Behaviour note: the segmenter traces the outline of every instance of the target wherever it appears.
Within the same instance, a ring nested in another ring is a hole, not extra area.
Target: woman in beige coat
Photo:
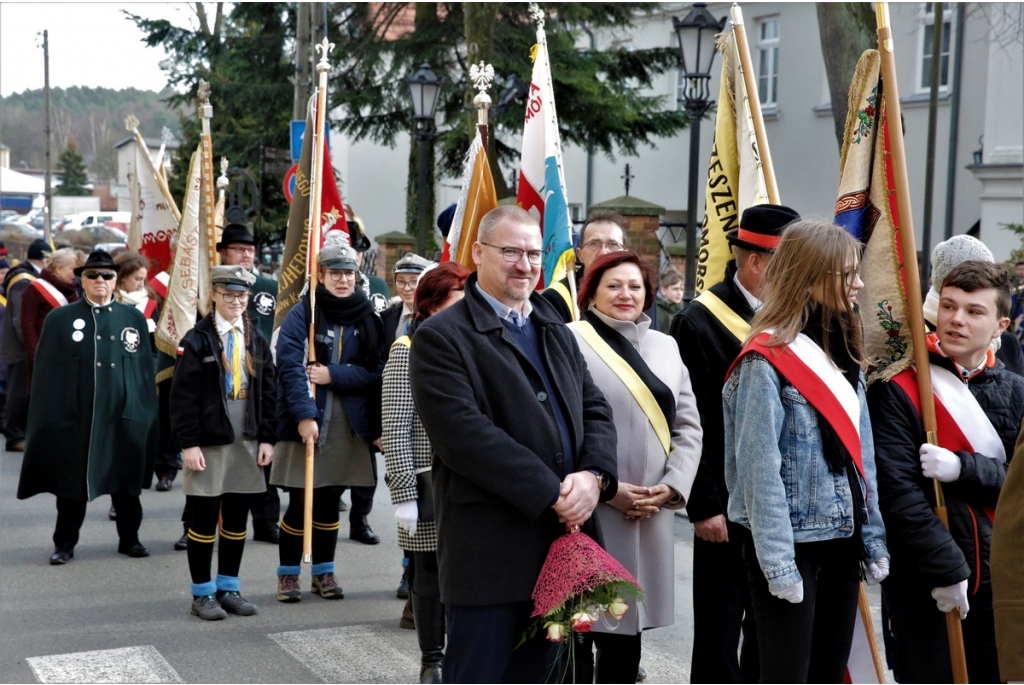
[[[641,631],[674,623],[674,563],[672,510],[684,508],[698,466],[703,436],[687,369],[682,364],[675,339],[650,328],[651,320],[642,312],[651,306],[655,292],[655,272],[632,251],[608,253],[589,265],[578,296],[583,319],[571,325],[595,384],[602,389],[612,409],[616,428],[619,484],[616,496],[595,510],[607,551],[637,577],[643,590],[644,600],[630,609],[613,632],[599,622],[593,629],[598,655],[597,683],[634,682],[640,660]],[[589,662],[589,647],[584,648],[584,658],[576,663],[577,679],[587,682],[585,662]]]

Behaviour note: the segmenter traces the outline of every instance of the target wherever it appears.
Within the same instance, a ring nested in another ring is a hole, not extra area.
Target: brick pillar
[[[376,237],[375,240],[378,245],[378,256],[376,262],[375,275],[385,279],[391,289],[395,289],[393,274],[396,262],[409,252],[413,252],[415,247],[415,236],[399,231],[394,231]]]
[[[657,270],[661,269],[662,248],[658,236],[661,216],[665,214],[665,208],[631,196],[624,196],[589,206],[588,214],[597,211],[615,211],[626,219],[625,240],[626,247],[636,252]]]

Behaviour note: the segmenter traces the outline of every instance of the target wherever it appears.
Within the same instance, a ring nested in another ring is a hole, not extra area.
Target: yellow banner
[[[481,135],[478,129],[468,153],[459,200],[448,239],[450,246],[451,259],[475,271],[476,267],[472,258],[472,246],[477,238],[478,228],[482,217],[497,206],[497,195]]]

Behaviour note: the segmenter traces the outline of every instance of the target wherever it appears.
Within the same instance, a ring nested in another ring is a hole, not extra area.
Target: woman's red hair
[[[585,311],[594,298],[602,276],[608,270],[627,263],[636,265],[640,269],[645,288],[643,311],[649,309],[653,303],[657,287],[656,273],[652,267],[636,253],[630,250],[622,250],[605,254],[600,256],[586,268],[577,299],[581,313]]]
[[[452,291],[463,290],[467,279],[471,272],[468,268],[457,262],[444,262],[425,272],[419,279],[415,292],[414,304],[416,321],[421,321],[427,318],[436,310],[447,301]]]

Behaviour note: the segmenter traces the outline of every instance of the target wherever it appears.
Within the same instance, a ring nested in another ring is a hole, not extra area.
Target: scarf
[[[362,291],[354,291],[351,295],[341,298],[332,295],[323,284],[317,284],[316,300],[318,315],[316,322],[316,341],[323,340],[329,326],[355,326],[359,342],[359,349],[352,362],[370,371],[377,371],[381,357],[381,346],[384,340],[383,324],[372,304]],[[317,360],[328,360],[327,345],[317,341],[316,346]],[[308,312],[308,299],[304,301]]]
[[[673,426],[675,422],[676,406],[676,397],[672,392],[651,370],[639,353],[627,339],[603,321],[593,312],[589,310],[583,313],[583,319],[590,323],[598,334],[612,349],[619,356],[629,365],[651,392],[664,416],[669,427]]]
[[[869,517],[859,474],[851,456],[830,424],[818,413],[819,432],[824,457],[831,473],[835,475],[845,474],[851,493],[854,509],[854,533],[851,539],[858,542],[851,549],[851,554],[855,555],[857,562],[868,560],[869,556],[863,543],[862,530]],[[833,314],[825,315],[818,306],[810,315],[803,332],[824,350],[824,330],[829,333],[828,355],[854,389],[858,388],[861,366],[849,356],[839,319]],[[857,573],[862,575],[863,571],[857,563]]]

